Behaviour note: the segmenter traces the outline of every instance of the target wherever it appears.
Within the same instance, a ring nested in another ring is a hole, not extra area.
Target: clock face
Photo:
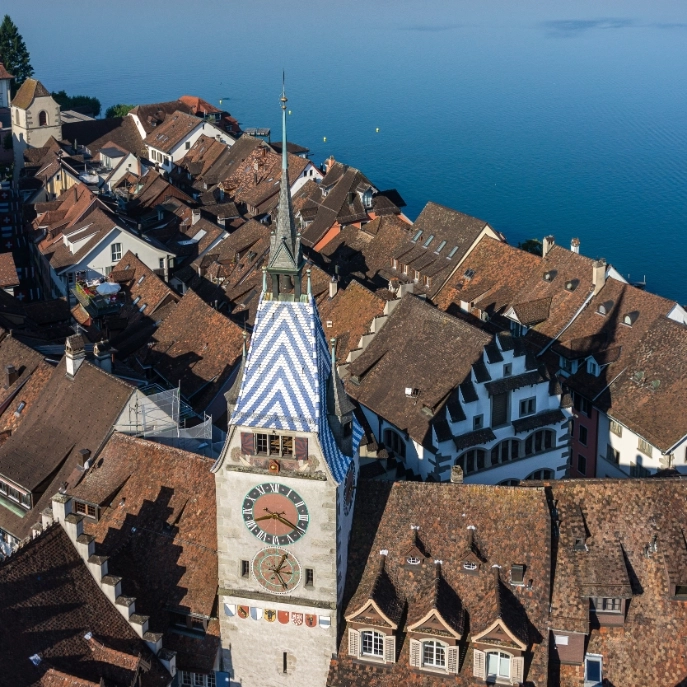
[[[346,515],[350,512],[350,509],[353,502],[353,498],[355,487],[355,468],[352,462],[346,476],[344,486],[344,511]]]
[[[299,584],[301,577],[301,568],[296,558],[288,551],[276,547],[264,548],[257,553],[253,560],[252,567],[253,573],[258,582],[269,592],[276,594],[285,594],[294,590]]]
[[[247,528],[261,541],[274,546],[282,546],[294,543],[300,539],[306,532],[309,522],[309,516],[307,506],[299,494],[284,484],[276,483],[265,483],[256,486],[245,496],[242,506],[242,515]]]

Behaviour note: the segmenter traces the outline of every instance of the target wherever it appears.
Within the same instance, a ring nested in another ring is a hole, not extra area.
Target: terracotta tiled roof
[[[609,415],[618,420],[663,452],[667,452],[687,434],[687,423],[683,411],[687,398],[687,326],[665,318],[658,318],[623,364],[624,369],[594,403],[607,410]]]
[[[27,109],[36,97],[49,97],[51,93],[38,81],[28,77],[23,83],[15,95],[12,99],[11,105],[20,109]]]
[[[10,251],[7,253],[0,253],[0,288],[4,288],[19,285],[19,281],[13,255]]]
[[[320,318],[324,326],[324,332],[328,339],[333,338],[337,339],[336,348],[336,354],[339,364],[345,363],[348,355],[352,350],[358,348],[361,337],[368,332],[373,319],[383,314],[386,301],[373,293],[353,279],[345,289],[339,289],[332,300],[328,296],[319,303]]]
[[[61,526],[55,525],[0,564],[0,603],[3,609],[3,621],[0,625],[0,671],[5,684],[50,687],[72,687],[73,683],[59,681],[60,673],[99,686],[103,678],[106,684],[132,684],[141,657],[150,665],[150,670],[139,672],[143,687],[163,687],[169,683],[170,676],[127,622],[102,592]],[[42,658],[37,666],[28,658],[36,654]],[[45,676],[52,669],[52,675]]]
[[[137,116],[147,135],[156,129],[155,128],[163,123],[168,115],[172,114],[178,111],[189,114],[193,112],[193,108],[180,100],[142,105],[138,105],[131,110],[129,114]]]
[[[165,118],[164,122],[151,131],[144,141],[145,144],[167,153],[171,152],[183,139],[199,126],[202,126],[203,121],[197,117],[180,111],[176,111]]]
[[[34,490],[40,486],[44,491],[36,493],[33,508],[22,518],[4,508],[0,509],[0,527],[20,538],[25,537],[60,485],[69,481],[79,461],[79,451],[87,447],[94,455],[103,444],[116,420],[125,407],[132,393],[132,387],[127,383],[104,372],[88,362],[82,363],[73,379],[66,377],[66,367],[64,358],[53,372],[17,429],[0,448],[0,473],[27,490]]]
[[[136,612],[150,616],[150,631],[166,633],[163,643],[167,648],[171,621],[169,609],[208,618],[213,615],[217,591],[217,545],[214,478],[210,470],[213,461],[201,456],[156,443],[115,433],[108,441],[94,466],[70,494],[77,499],[102,506],[103,510],[99,522],[86,521],[85,531],[96,536],[96,553],[109,556],[109,572],[123,578],[122,594],[136,597]],[[178,668],[188,670],[199,666],[210,672],[219,646],[219,638],[211,634],[206,642],[197,639],[189,643],[183,657],[178,657]],[[202,647],[211,648],[209,665],[200,665],[193,649]]]
[[[242,329],[224,315],[210,307],[190,289],[154,333],[150,346],[146,346],[135,355],[142,365],[151,365],[158,374],[174,386],[180,385],[182,394],[199,410],[204,410],[223,386],[241,354],[243,342]]]
[[[687,481],[681,479],[645,480],[586,480],[554,481],[549,485],[560,519],[550,627],[556,630],[590,632],[586,653],[603,655],[603,682],[614,685],[683,684],[687,673],[687,654],[684,650],[684,638],[687,627],[687,604],[669,598],[670,561],[681,554],[683,572],[687,563],[684,534]],[[597,576],[603,596],[630,597],[623,627],[589,627],[589,604],[587,587],[591,574]],[[581,667],[562,665],[560,685],[583,685]],[[579,538],[586,539],[576,551],[574,546]]]
[[[0,79],[10,79],[14,78],[14,76],[8,72],[6,68],[3,63],[0,63]]]
[[[114,118],[90,120],[81,122],[66,123],[62,125],[62,133],[63,139],[87,148],[94,157],[107,143],[112,143],[136,155],[141,155],[145,150],[141,136],[132,118],[128,117],[118,117]]]
[[[392,484],[362,480],[358,485],[351,541],[357,544],[350,549],[345,600],[345,616],[349,617],[357,604],[357,594],[368,588],[378,571],[379,551],[387,550],[385,568],[399,598],[408,599],[408,617],[397,635],[397,662],[378,668],[348,656],[346,627],[343,631],[338,656],[332,662],[327,684],[331,687],[381,687],[401,685],[474,685],[472,643],[461,656],[460,671],[455,677],[410,668],[408,625],[436,600],[436,559],[441,561],[441,576],[446,586],[439,590],[439,608],[444,609],[440,595],[450,593],[454,616],[462,608],[466,615],[466,625],[472,636],[499,617],[523,639],[531,656],[526,675],[527,684],[546,685],[548,670],[548,615],[550,572],[550,519],[544,489],[523,489],[491,486],[400,482]],[[470,531],[467,526],[472,526],[482,556],[476,573],[464,573],[463,564]],[[425,553],[420,564],[408,566],[407,559],[412,527],[416,527]],[[513,564],[525,566],[527,578],[533,580],[531,590],[509,586],[508,575]],[[502,580],[497,594],[493,565],[500,566]],[[458,618],[453,618],[454,627],[459,627]]]
[[[491,340],[490,336],[466,323],[442,312],[412,295],[406,295],[390,316],[383,328],[372,340],[364,352],[349,366],[350,380],[347,384],[348,393],[363,405],[380,414],[419,443],[424,443],[428,435],[430,419],[446,401],[451,391],[471,375],[471,366],[482,354],[483,349]],[[416,390],[411,397],[405,394],[406,387]],[[423,407],[430,409],[429,415],[423,411]]]

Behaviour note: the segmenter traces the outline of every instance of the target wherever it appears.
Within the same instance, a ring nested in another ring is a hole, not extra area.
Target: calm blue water
[[[413,219],[429,199],[481,217],[506,234],[511,243],[552,232],[563,245],[578,235],[584,255],[605,257],[633,281],[646,275],[650,290],[687,302],[687,286],[681,277],[687,251],[687,4],[684,0],[601,2],[505,1],[269,0],[235,1],[143,0],[137,3],[6,0],[3,7],[19,26],[29,48],[37,77],[49,88],[98,96],[103,104],[152,102],[194,93],[216,103],[221,98],[243,125],[278,127],[281,69],[286,68],[292,139],[311,148],[318,163],[330,154],[363,170],[379,187],[397,187],[408,203],[408,213]]]

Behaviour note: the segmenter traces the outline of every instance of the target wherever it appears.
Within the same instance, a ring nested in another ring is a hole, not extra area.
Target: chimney
[[[553,235],[549,235],[544,237],[542,251],[543,257],[546,257],[551,250],[555,244],[555,238]]]
[[[463,482],[464,476],[462,467],[458,465],[454,465],[451,469],[451,474],[450,479],[451,483],[462,484]]]
[[[80,466],[85,468],[91,455],[90,449],[83,448],[79,452],[79,458],[78,458]]]
[[[6,365],[6,387],[8,388],[18,380],[19,374],[13,365]]]
[[[580,239],[578,238],[573,238],[571,241],[571,249],[570,247],[571,252],[579,254],[580,250]]]
[[[106,372],[111,373],[112,371],[112,353],[108,341],[102,341],[95,344],[94,349],[95,364]]]
[[[82,336],[77,334],[71,336],[66,339],[65,349],[66,365],[66,373],[68,378],[73,379],[85,359],[86,355]]]
[[[604,286],[606,279],[606,274],[607,264],[605,258],[601,258],[593,263],[593,275],[594,295],[597,295]]]
[[[333,166],[335,162],[334,156],[330,156],[330,157],[326,159],[324,164],[325,168],[325,174],[328,173]]]
[[[217,219],[216,221],[219,226],[224,227],[226,226],[226,219],[223,217],[217,217]]]
[[[192,212],[192,225],[194,225],[200,220],[201,214],[199,209],[193,209]]]
[[[338,278],[333,276],[329,283],[329,298],[331,299],[335,297],[338,291]]]

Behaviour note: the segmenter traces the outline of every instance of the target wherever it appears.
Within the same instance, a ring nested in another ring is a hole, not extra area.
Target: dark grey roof
[[[529,416],[521,419],[513,420],[513,426],[516,433],[531,431],[538,428],[553,424],[557,424],[565,420],[565,416],[560,409],[546,411],[535,415]]]
[[[546,381],[538,371],[534,371],[503,378],[485,384],[486,389],[491,396],[510,391],[526,386],[532,386]]]
[[[487,443],[497,438],[491,428],[484,428],[456,437],[454,437],[453,440],[457,450],[461,450]]]

